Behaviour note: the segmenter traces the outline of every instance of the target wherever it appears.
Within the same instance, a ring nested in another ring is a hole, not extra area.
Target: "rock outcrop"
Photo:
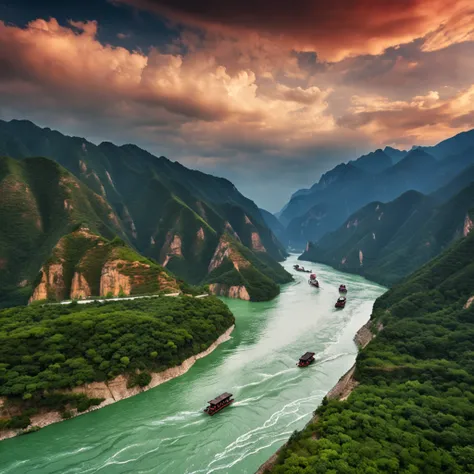
[[[84,299],[92,296],[90,287],[87,281],[84,276],[80,272],[75,272],[73,277],[71,285],[71,289],[70,298],[73,299]]]
[[[465,218],[463,229],[463,236],[466,237],[472,229],[474,226],[474,224],[469,215],[467,214]]]
[[[252,245],[252,249],[259,252],[266,252],[266,249],[262,243],[261,240],[260,236],[258,232],[252,232],[251,237]]]
[[[227,236],[223,235],[220,240],[209,265],[208,270],[210,272],[221,265],[226,257],[231,260],[234,266],[237,271],[241,268],[247,267],[251,264],[246,260],[236,251],[232,248],[232,244]]]
[[[100,283],[100,296],[105,296],[110,295],[117,296],[120,294],[129,295],[131,291],[130,277],[121,273],[118,268],[119,265],[124,265],[129,263],[123,260],[115,260],[106,262],[102,269]]]
[[[223,284],[218,283],[214,283],[209,286],[209,291],[213,294],[217,296],[224,296],[232,298],[240,299],[248,301],[250,300],[250,296],[245,286],[230,286]]]
[[[62,263],[53,263],[46,267],[41,268],[42,277],[40,282],[29,299],[29,303],[40,300],[48,299],[49,296],[54,294],[55,298],[59,300],[64,299],[64,295],[65,285],[63,277],[63,267]]]

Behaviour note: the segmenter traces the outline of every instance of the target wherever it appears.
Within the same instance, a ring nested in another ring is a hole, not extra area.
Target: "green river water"
[[[225,299],[236,317],[236,326],[231,340],[221,345],[210,355],[200,360],[184,375],[144,393],[71,420],[49,426],[36,433],[0,442],[0,474],[69,474],[98,473],[102,474],[141,473],[191,474],[196,473],[252,473],[285,442],[294,430],[302,428],[325,395],[354,362],[357,350],[353,340],[355,333],[369,318],[374,300],[386,290],[382,287],[355,275],[343,274],[323,265],[301,262],[317,273],[321,286],[319,290],[307,285],[308,274],[297,273],[292,268],[297,256],[291,256],[283,265],[295,275],[295,282],[284,286],[280,296],[271,302],[255,303]],[[212,417],[202,412],[206,402],[225,391],[233,393],[236,403]],[[348,285],[347,305],[342,311],[334,308],[340,282]],[[296,366],[297,359],[306,351],[315,352],[316,363],[302,370]]]

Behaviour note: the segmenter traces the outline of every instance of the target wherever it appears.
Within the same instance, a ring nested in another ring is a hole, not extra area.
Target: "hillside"
[[[0,284],[1,292],[0,305],[8,301],[12,303],[24,303],[33,291],[40,268],[51,255],[53,249],[61,238],[77,229],[85,221],[91,232],[111,239],[116,235],[126,239],[116,216],[110,205],[100,196],[81,183],[63,168],[54,162],[43,158],[27,159],[20,162],[6,158],[0,158],[0,219],[2,223],[0,230]]]
[[[326,235],[318,243],[310,243],[300,259],[325,263],[342,270],[363,275],[370,279],[387,285],[391,285],[415,270],[448,247],[452,242],[466,234],[472,225],[474,202],[474,182],[442,205],[436,196],[426,196],[414,191],[409,191],[393,201],[385,204],[380,202],[371,203],[355,213],[337,230]]]
[[[266,472],[279,473],[297,472],[301,474],[318,473],[466,473],[474,471],[474,414],[472,406],[474,399],[474,368],[472,356],[474,349],[474,258],[474,234],[472,232],[438,257],[427,264],[377,300],[371,318],[372,331],[379,331],[376,337],[358,356],[354,375],[349,384],[354,390],[340,401],[327,397],[316,411],[313,420],[300,432],[295,432],[287,444],[279,451],[276,461]]]
[[[234,185],[226,180],[188,169],[163,157],[158,158],[133,145],[116,146],[108,142],[97,146],[81,138],[65,136],[55,131],[39,128],[30,122],[14,120],[10,122],[0,122],[0,152],[21,161],[4,160],[2,182],[10,204],[0,202],[0,207],[11,206],[0,211],[14,213],[17,221],[23,219],[23,214],[13,203],[13,198],[8,197],[11,186],[8,182],[26,180],[28,189],[44,186],[43,194],[49,194],[50,207],[46,206],[44,212],[51,216],[51,226],[42,231],[47,245],[31,260],[24,244],[16,246],[15,233],[19,226],[11,226],[3,232],[0,251],[11,264],[0,278],[0,284],[8,286],[7,299],[11,303],[23,301],[31,291],[32,280],[60,238],[72,231],[72,224],[86,226],[93,233],[110,240],[117,235],[140,254],[152,259],[178,277],[193,285],[201,284],[208,277],[211,261],[223,236],[227,234],[252,253],[252,259],[273,267],[287,255],[284,248],[266,224],[257,206],[238,192]],[[59,167],[74,191],[69,199],[53,192],[54,178],[48,178],[53,187],[34,183],[42,174],[48,160],[26,158],[43,154],[68,169],[75,177]],[[291,276],[278,266],[278,283],[270,277],[273,284],[291,281]],[[25,188],[17,184],[17,201],[26,201]],[[38,173],[18,171],[28,166],[38,168]],[[230,294],[233,290],[221,286],[218,294]],[[69,214],[66,225],[61,224],[59,215]],[[22,251],[26,255],[21,262],[15,262],[13,255],[22,255]],[[17,274],[27,272],[27,277],[19,279]],[[26,241],[32,233],[25,230]],[[267,297],[275,294],[274,287]],[[37,248],[37,240],[32,245]]]
[[[165,369],[176,367],[188,358],[205,351],[234,324],[234,317],[226,305],[214,297],[200,299],[188,297],[172,298],[157,298],[102,303],[58,305],[35,305],[0,310],[0,417],[0,439],[3,430],[26,428],[30,423],[30,417],[59,411],[64,420],[95,405],[100,405],[104,400],[98,396],[104,388],[122,390],[121,399],[127,389],[135,389],[131,394],[137,394]]]
[[[362,207],[374,201],[386,202],[395,199],[406,191],[413,190],[428,194],[447,184],[457,175],[474,164],[474,133],[468,133],[455,136],[433,147],[417,147],[408,152],[388,147],[363,156],[346,164],[341,164],[323,175],[320,180],[309,189],[295,192],[289,201],[278,215],[286,229],[282,238],[290,241],[291,245],[302,249],[308,241],[318,241],[328,232],[334,231],[353,213]]]

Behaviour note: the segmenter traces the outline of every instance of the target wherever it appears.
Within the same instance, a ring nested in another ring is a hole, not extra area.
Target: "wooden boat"
[[[307,352],[302,356],[301,356],[297,365],[300,367],[305,367],[311,364],[315,360],[314,357],[315,353],[311,352]]]
[[[226,392],[212,400],[208,402],[210,405],[203,410],[207,413],[211,416],[234,402],[234,399],[231,398],[232,394]]]
[[[312,273],[312,270],[307,270],[302,266],[298,265],[300,264],[296,264],[292,266],[296,271],[308,273]]]
[[[346,285],[342,285],[342,283],[339,288],[339,292],[342,293],[347,293],[347,289]]]
[[[336,308],[344,308],[346,303],[346,298],[341,296],[342,297],[339,297],[335,305]]]
[[[319,288],[319,284],[318,280],[314,279],[309,279],[308,281],[310,285],[314,287]]]

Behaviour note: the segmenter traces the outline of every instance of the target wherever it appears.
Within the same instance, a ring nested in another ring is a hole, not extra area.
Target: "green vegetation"
[[[292,280],[291,275],[285,270],[267,254],[263,252],[253,252],[241,244],[228,235],[225,241],[229,248],[230,256],[224,258],[222,264],[209,273],[205,281],[208,284],[216,283],[228,286],[245,286],[249,294],[251,302],[266,301],[272,299],[280,293],[280,288],[278,283],[286,283]],[[233,261],[238,263],[238,271],[234,266]]]
[[[474,472],[474,304],[467,303],[474,294],[474,232],[452,247],[381,297],[376,301],[371,319],[374,330],[382,324],[384,328],[377,336],[358,356],[355,377],[359,384],[346,401],[325,400],[315,413],[315,417],[307,427],[294,435],[278,456],[278,462],[271,472],[301,474],[357,473],[364,474],[389,473],[413,474],[460,473]]]
[[[116,302],[44,306],[36,305],[6,309],[0,312],[0,396],[8,396],[8,404],[19,407],[25,412],[32,409],[53,408],[66,412],[74,408],[83,411],[101,400],[89,399],[83,395],[58,392],[95,381],[107,381],[121,374],[129,376],[129,386],[144,386],[150,382],[150,372],[157,372],[178,365],[187,358],[206,349],[234,323],[234,317],[225,304],[213,297],[200,299],[183,297],[179,298],[155,298]]]
[[[371,203],[354,214],[337,230],[325,236],[317,243],[311,244],[299,259],[321,262],[341,270],[356,273],[388,286],[397,282],[446,249],[457,239],[463,236],[464,226],[471,209],[474,205],[474,182],[442,204],[432,196],[426,196],[414,191],[409,191],[393,201],[385,204],[378,202]]]
[[[255,271],[248,277],[253,282],[265,275],[261,285],[273,290],[259,291],[259,299],[277,294],[275,274],[285,271],[275,267],[286,255],[284,249],[267,226],[257,206],[238,192],[234,185],[226,180],[188,169],[163,157],[157,158],[133,145],[117,146],[107,142],[97,146],[83,139],[64,136],[48,129],[41,129],[30,122],[13,120],[9,123],[0,121],[0,152],[12,158],[0,158],[0,219],[7,224],[0,230],[0,308],[26,303],[41,279],[37,273],[45,263],[59,263],[63,265],[61,278],[54,270],[52,278],[60,280],[61,285],[49,285],[46,298],[57,300],[69,297],[74,275],[79,268],[92,294],[99,295],[101,271],[110,258],[122,258],[133,263],[123,270],[131,280],[132,294],[146,294],[161,291],[166,274],[155,265],[146,272],[134,263],[160,262],[170,273],[192,285],[199,285],[206,281],[209,265],[221,237],[226,233],[236,238],[259,261],[259,251],[254,250],[253,239],[260,243],[256,249],[265,248],[267,254],[266,267],[271,268],[270,274]],[[79,228],[86,228],[98,238],[109,240],[117,236],[127,244],[113,255],[109,252],[111,245],[101,245],[86,236],[81,239],[73,232]],[[58,162],[43,158],[29,158],[33,156],[45,156]],[[175,284],[169,280],[165,286],[171,288]],[[62,238],[61,253],[56,247]]]

